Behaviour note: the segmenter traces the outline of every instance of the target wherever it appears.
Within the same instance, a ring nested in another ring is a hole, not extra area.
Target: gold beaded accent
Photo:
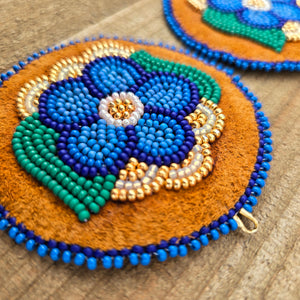
[[[119,180],[115,183],[115,187],[112,191],[112,200],[116,201],[120,200],[121,201],[130,201],[143,200],[147,196],[159,192],[164,185],[167,178],[168,178],[169,168],[165,166],[159,168],[155,165],[149,166],[143,162],[139,163],[136,158],[131,158],[126,166],[126,169],[120,171],[119,176]]]
[[[41,77],[35,79],[37,80],[31,80],[23,86],[18,94],[16,102],[17,102],[17,106],[18,114],[21,119],[25,119],[27,117],[31,115],[35,112],[37,112],[37,108],[39,103],[39,98],[40,96],[43,92],[45,90],[49,87],[48,77],[44,75]]]
[[[124,100],[117,98],[110,102],[109,105],[108,111],[114,119],[128,119],[131,115],[131,114],[135,109],[135,107],[130,99],[124,99]]]
[[[82,71],[87,63],[88,63],[88,60],[83,57],[70,57],[72,58],[68,58],[62,59],[54,65],[50,71],[50,73],[49,77],[51,82],[55,82],[70,78],[75,78],[82,75]]]
[[[210,144],[206,143],[204,147],[197,145],[188,153],[188,158],[183,161],[180,165],[176,165],[176,168],[170,168],[169,177],[165,180],[164,185],[167,190],[172,190],[170,189],[179,190],[182,188],[187,189],[194,186],[198,183],[212,171],[213,167],[213,158],[211,157]]]
[[[193,187],[209,174],[213,169],[214,162],[211,151],[211,143],[221,136],[225,123],[225,116],[220,108],[213,102],[205,98],[202,98],[196,110],[186,117],[189,123],[192,127],[195,133],[196,144],[183,161],[179,164],[173,163],[168,167],[163,165],[160,169],[155,165],[147,166],[144,162],[139,163],[135,158],[131,158],[126,166],[126,169],[120,171],[119,179],[116,183],[113,192],[112,200],[129,201],[143,200],[145,197],[157,192],[163,187],[169,190],[179,191],[181,188],[186,189]],[[116,99],[115,103],[109,107],[111,114],[124,113],[124,104],[121,99]],[[119,192],[115,191],[116,188]]]
[[[204,11],[207,7],[207,0],[187,0],[188,3],[193,6],[193,8],[200,11]]]
[[[187,189],[194,186],[198,183],[212,171],[214,161],[211,155],[210,143],[212,143],[221,136],[225,123],[225,117],[217,104],[205,98],[202,98],[195,111],[185,118],[192,127],[195,134],[196,144],[188,154],[187,158],[179,165],[177,164],[171,164],[169,171],[169,178],[166,178],[164,185],[167,190],[179,190],[182,188]]]
[[[300,22],[292,21],[287,21],[282,28],[282,30],[284,33],[287,39],[287,41],[293,42],[300,41]],[[300,0],[299,2],[298,6],[300,4]]]
[[[89,62],[96,59],[97,58],[99,58],[107,56],[119,56],[127,58],[130,57],[131,54],[135,52],[135,50],[133,47],[129,47],[122,45],[115,41],[105,41],[101,42],[96,43],[98,44],[93,44],[92,47],[85,52],[83,54],[84,59],[85,59]]]
[[[105,42],[99,42],[83,53],[82,56],[62,59],[54,65],[50,71],[49,78],[51,82],[56,82],[70,77],[75,78],[82,75],[82,71],[87,63],[94,60],[98,57],[113,56],[121,56],[127,58],[135,51],[133,47],[127,47],[119,44],[118,42],[113,41]]]
[[[220,137],[224,128],[225,122],[224,123],[225,117],[223,113],[222,114],[222,109],[218,107],[218,105],[211,101],[203,97],[198,105],[196,110],[185,118],[189,123],[193,129],[195,136],[197,144],[201,145],[201,144],[209,142],[212,143],[218,138]]]

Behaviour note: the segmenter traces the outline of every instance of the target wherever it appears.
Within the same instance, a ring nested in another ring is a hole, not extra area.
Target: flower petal
[[[138,139],[136,148],[133,152],[133,156],[137,158],[140,161],[146,162],[147,165],[155,164],[160,167],[163,164],[168,166],[172,163],[181,163],[186,157],[189,151],[191,150],[195,143],[194,133],[187,120],[185,120],[183,116],[164,108],[145,106],[145,115],[138,121],[138,125],[134,129]]]
[[[295,6],[283,3],[278,3],[274,2],[273,4],[272,13],[278,17],[285,21],[300,21],[300,8]]]
[[[90,91],[92,95],[100,99],[114,92],[119,92],[123,91],[126,92],[131,86],[135,85],[141,76],[145,74],[145,72],[140,66],[130,59],[126,59],[122,57],[104,57],[102,58],[98,58],[87,65],[82,72],[83,74],[82,78],[85,85]]]
[[[92,178],[98,175],[105,176],[108,174],[118,175],[119,169],[124,168],[130,157],[134,145],[131,141],[136,140],[134,132],[129,132],[123,127],[117,127],[113,125],[107,125],[106,121],[101,119],[89,126],[79,126],[73,125],[70,131],[64,131],[58,141],[57,147],[59,156],[63,162],[72,167],[75,172],[82,176]]]
[[[52,84],[49,89],[44,92],[40,97],[38,106],[40,115],[40,119],[43,123],[45,125],[54,129],[59,132],[65,129],[66,126],[69,126],[73,123],[77,123],[85,125],[93,122],[99,119],[97,106],[99,105],[100,100],[92,96],[81,80],[81,76],[75,79],[71,78]]]
[[[138,91],[136,92],[136,96],[140,97],[140,99],[144,105],[162,107],[178,113],[180,110],[183,115],[184,109],[187,110],[189,106],[191,111],[195,110],[195,108],[199,101],[198,89],[196,85],[189,80],[183,76],[176,76],[175,74],[167,73],[161,74],[157,73],[151,74],[152,78],[139,87]]]
[[[228,1],[220,0],[209,0],[208,2],[210,6],[214,8],[223,12],[234,12],[243,9],[242,1],[240,0],[232,0]]]
[[[262,11],[248,10],[248,9],[236,14],[238,15],[237,16],[241,22],[245,23],[251,26],[256,27],[263,29],[268,28],[279,28],[283,25],[282,24],[272,13],[266,11]]]

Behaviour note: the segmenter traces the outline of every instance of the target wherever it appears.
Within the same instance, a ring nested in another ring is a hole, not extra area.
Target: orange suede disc
[[[179,22],[183,30],[190,36],[198,42],[206,44],[211,50],[224,51],[231,54],[236,57],[246,60],[262,61],[267,62],[300,61],[300,42],[287,42],[280,53],[278,53],[266,47],[248,39],[227,34],[217,30],[204,23],[201,17],[201,13],[195,9],[185,0],[172,0],[172,6],[175,19]]]
[[[53,239],[67,243],[88,247],[99,248],[103,250],[129,248],[135,245],[157,244],[162,240],[168,240],[174,236],[179,237],[187,235],[210,223],[229,211],[239,199],[244,192],[246,188],[255,164],[259,140],[257,126],[252,105],[225,74],[197,60],[179,53],[155,46],[145,46],[120,41],[121,44],[133,46],[136,50],[143,49],[149,52],[153,56],[193,66],[213,77],[221,87],[222,93],[220,105],[226,117],[226,124],[223,134],[212,146],[212,155],[215,161],[214,169],[210,175],[195,187],[177,192],[162,190],[157,194],[147,197],[143,201],[134,203],[117,203],[109,201],[101,210],[99,214],[92,216],[90,221],[86,223],[80,223],[73,211],[69,208],[47,188],[41,184],[18,165],[11,144],[13,134],[20,121],[17,115],[16,100],[19,89],[28,81],[44,74],[48,76],[50,67],[59,59],[78,55],[91,46],[92,42],[88,43],[77,44],[48,54],[31,63],[18,73],[9,79],[0,90],[1,107],[0,114],[0,178],[0,203],[20,222],[24,223],[28,230],[32,230],[46,240]]]

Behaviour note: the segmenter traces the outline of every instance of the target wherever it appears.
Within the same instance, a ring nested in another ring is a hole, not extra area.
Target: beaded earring
[[[17,100],[16,109],[21,120],[12,136],[3,136],[10,140],[13,154],[7,151],[13,169],[32,185],[26,185],[26,193],[12,202],[9,191],[3,191],[0,209],[0,230],[8,230],[10,237],[20,244],[25,243],[29,251],[36,249],[40,257],[49,254],[54,261],[61,259],[67,263],[73,261],[77,265],[86,264],[92,271],[100,261],[105,268],[121,268],[126,258],[133,264],[149,265],[152,256],[163,262],[167,257],[186,256],[188,248],[196,250],[232,230],[236,230],[238,226],[249,232],[239,217],[240,213],[254,222],[256,231],[257,223],[251,213],[267,177],[266,172],[270,167],[272,144],[267,118],[259,110],[261,106],[254,95],[235,77],[228,80],[233,72],[227,68],[216,70],[182,53],[152,45],[106,39],[85,44],[71,45],[72,55],[48,66],[48,71],[17,87],[11,83],[14,78],[13,74],[3,76],[6,89],[0,89],[0,94],[8,89],[18,90],[16,99],[5,93],[8,102]],[[243,184],[232,182],[232,175],[222,160],[229,155],[220,146],[223,139],[232,159],[239,163],[242,152],[256,161],[255,166],[238,165]],[[240,104],[251,110],[246,98],[252,103],[255,114],[248,119],[247,132],[241,132],[242,111],[234,112],[234,99],[225,95],[222,102],[222,89],[226,89],[230,85]],[[179,238],[173,237],[172,228],[182,222],[190,221],[182,214],[186,210],[191,211],[196,223],[198,214],[210,221],[189,233],[185,229],[199,226],[194,224],[179,226]],[[256,140],[259,135],[259,154],[253,145],[235,154],[233,142],[238,134]],[[223,212],[208,213],[210,203],[215,201],[214,196],[221,194]],[[230,193],[235,195],[234,199],[226,200],[217,184],[211,191],[209,186],[217,183]],[[28,200],[29,204],[20,216],[16,203],[22,205]],[[25,77],[31,66],[19,63]],[[142,229],[143,237],[147,236],[147,244],[140,241],[139,227],[150,230]],[[49,56],[64,50],[65,46],[55,51],[47,51]],[[161,229],[166,231],[167,241],[160,236]],[[152,220],[160,217],[171,214],[172,218],[162,217],[158,223]],[[113,234],[125,234],[127,238],[115,238]],[[40,227],[41,236],[35,236],[36,227]],[[18,186],[15,193],[20,193],[24,186]],[[5,184],[11,180],[10,176],[4,176]],[[174,61],[166,59],[170,54],[174,55]],[[47,194],[48,198],[38,196],[41,192]],[[28,61],[35,59],[40,63],[38,54]],[[45,231],[51,239],[44,239]],[[99,230],[104,232],[91,238]],[[30,218],[26,217],[27,211],[31,211]],[[226,106],[226,99],[233,102]],[[15,118],[8,113],[8,120]],[[160,54],[152,54],[153,48]],[[222,111],[221,106],[225,107],[227,114]],[[203,198],[197,199],[200,192]],[[111,227],[115,233],[110,234]],[[83,241],[87,236],[89,241]]]
[[[299,52],[300,30],[300,5],[294,1],[260,0],[255,1],[245,0],[226,1],[214,0],[187,0],[183,1],[173,0],[163,0],[164,12],[168,23],[176,35],[189,47],[194,49],[201,55],[235,65],[244,69],[261,70],[272,70],[279,71],[283,70],[300,71],[300,56]]]

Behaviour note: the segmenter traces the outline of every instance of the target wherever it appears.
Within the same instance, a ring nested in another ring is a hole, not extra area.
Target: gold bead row
[[[24,119],[32,114],[27,111],[25,104],[25,99],[28,92],[32,89],[39,83],[43,81],[56,82],[60,80],[66,79],[70,77],[75,78],[82,75],[82,71],[87,63],[94,59],[98,57],[111,56],[109,55],[118,56],[122,56],[128,58],[131,54],[135,52],[134,47],[128,47],[121,45],[117,42],[113,41],[104,41],[93,45],[90,49],[86,50],[82,55],[82,56],[66,58],[62,59],[55,64],[51,69],[49,73],[49,79],[45,74],[41,78],[37,78],[36,81],[32,80],[24,85],[24,87],[20,89],[17,99],[17,108],[19,117]],[[36,95],[33,102],[33,106],[37,108],[39,101],[39,97],[41,94],[47,87],[38,91],[36,91]],[[134,107],[128,107],[128,112],[124,112],[124,118],[129,118],[130,114],[134,109]],[[66,70],[67,74],[63,74],[64,70]],[[120,117],[116,114],[116,118]]]
[[[202,11],[206,9],[207,7],[207,0],[187,0],[188,3],[195,9],[201,12]]]
[[[165,189],[169,190],[173,189],[178,191],[182,188],[187,189],[194,186],[198,183],[212,171],[214,162],[211,153],[210,148],[210,144],[206,143],[201,145],[202,147],[203,162],[200,168],[195,172],[191,175],[183,178],[179,178],[173,179],[168,177],[165,182]],[[174,163],[170,165],[170,170],[174,169],[177,170],[181,168],[189,166],[194,157],[194,153],[189,151],[188,158],[183,161],[180,165]]]
[[[143,183],[141,187],[134,189],[130,189],[128,190],[124,188],[121,189],[115,188],[111,191],[111,199],[115,201],[127,201],[127,200],[132,202],[138,200],[143,200],[147,196],[151,195],[160,191],[160,190],[164,185],[165,180],[168,175],[168,171],[165,165],[158,170],[157,174],[147,174],[150,176],[154,177],[152,181],[148,183]],[[126,165],[126,169],[120,171],[119,175],[119,179],[126,181],[136,182],[134,181],[138,180],[142,180],[145,176],[145,172],[149,169],[148,165],[143,162],[139,163],[135,158],[130,158],[130,162]]]
[[[84,68],[86,63],[90,62],[84,58],[85,57],[74,57],[66,58],[62,59],[54,65],[50,71],[50,73],[49,78],[51,82],[56,82],[60,80],[66,79],[70,77],[75,78],[82,75],[82,71]],[[62,76],[62,72],[65,70],[69,72],[65,75],[67,76]]]
[[[96,43],[98,44],[93,44],[91,48],[87,50],[83,53],[83,57],[89,61],[91,61],[99,57],[99,58],[107,56],[121,56],[126,58],[130,57],[131,54],[135,52],[135,50],[133,47],[129,47],[122,45],[119,43],[115,41],[105,41],[101,42]]]
[[[300,22],[291,21],[287,21],[282,28],[282,30],[284,33],[288,41],[294,42],[299,41],[300,41]]]
[[[216,117],[216,121],[211,131],[211,132],[206,135],[198,136],[195,137],[197,145],[198,144],[208,143],[213,143],[216,139],[220,137],[223,131],[225,124],[225,120],[226,118],[221,108],[219,108],[217,104],[214,103],[214,102],[203,97],[200,101],[200,103],[201,103],[207,107],[212,110],[212,111]],[[198,122],[196,121],[192,120],[194,121],[192,122]],[[197,110],[196,108],[195,113]],[[189,122],[191,125],[190,121]]]
[[[39,102],[39,98],[43,91],[47,89],[49,85],[44,83],[47,82],[48,84],[48,77],[44,75],[41,77],[36,78],[36,80],[31,80],[24,85],[20,90],[18,94],[16,102],[17,102],[17,109],[18,115],[21,119],[25,119],[27,117],[31,115],[31,113],[27,111],[25,103],[26,99],[27,96],[29,92],[33,91],[35,92],[33,101],[32,101],[31,105],[37,110],[37,109]],[[41,88],[37,88],[39,84],[43,86]]]

